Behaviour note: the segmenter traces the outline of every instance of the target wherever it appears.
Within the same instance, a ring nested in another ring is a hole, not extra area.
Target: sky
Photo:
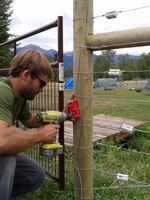
[[[27,33],[43,26],[52,22],[56,20],[58,16],[63,16],[63,26],[64,48],[64,52],[73,51],[73,0],[42,0],[44,1],[36,0],[13,0],[12,11],[13,9],[12,20],[10,26],[10,33],[17,36]],[[134,28],[150,26],[150,0],[127,0],[123,1],[119,0],[93,0],[93,4],[94,28],[94,34],[127,29]],[[57,34],[56,29],[52,29],[37,35],[24,40],[20,41],[20,45],[23,46],[29,44],[33,44],[38,45],[42,48],[47,49],[57,49]],[[125,48],[114,50],[118,53],[125,53],[137,55],[150,52],[150,48],[148,45],[147,47]],[[123,11],[118,13],[117,17],[112,19],[108,19],[103,15],[113,10],[117,11]],[[100,51],[94,53],[100,54]]]

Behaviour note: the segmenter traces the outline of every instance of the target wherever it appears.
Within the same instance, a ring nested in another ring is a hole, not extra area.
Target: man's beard
[[[36,93],[33,92],[32,87],[32,86],[29,88],[25,87],[27,88],[22,88],[21,92],[21,96],[25,98],[27,100],[33,100],[36,94]]]

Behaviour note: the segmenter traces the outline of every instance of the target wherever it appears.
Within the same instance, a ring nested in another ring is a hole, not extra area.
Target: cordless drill
[[[78,106],[78,100],[73,96],[72,96],[68,104],[67,103],[67,107],[64,112],[56,111],[51,111],[41,112],[37,114],[36,119],[37,117],[37,122],[41,124],[46,124],[50,123],[53,124],[57,124],[67,120],[74,121],[76,121],[80,116]],[[63,152],[63,145],[62,145],[59,143],[54,143],[52,144],[43,144],[40,148],[40,155],[45,156],[55,155],[62,154]]]

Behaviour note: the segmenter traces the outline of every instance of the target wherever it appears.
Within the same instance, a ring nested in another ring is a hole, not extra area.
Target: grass
[[[94,107],[93,111],[94,115],[100,113],[108,115],[120,117],[125,118],[135,119],[142,120],[149,120],[150,118],[150,106],[149,108],[150,100],[150,92],[145,90],[139,93],[134,91],[131,91],[127,89],[118,89],[106,91],[107,90],[100,90],[96,89],[94,92]]]
[[[129,140],[125,141],[124,146],[126,148],[120,148],[121,143],[117,135],[110,138],[108,138],[98,141],[94,145],[94,200],[150,200],[150,196],[149,187],[142,187],[139,185],[150,184],[150,174],[150,159],[149,155],[150,145],[150,122],[147,122],[137,128],[144,131],[143,132],[135,131],[132,136]],[[148,91],[137,92],[126,89],[117,89],[108,91],[96,89],[93,95],[94,96],[93,101],[94,106],[93,113],[96,114],[105,114],[125,118],[136,119],[145,121],[149,121],[150,117],[150,92]],[[64,192],[60,192],[57,184],[52,180],[48,178],[45,179],[45,182],[41,188],[35,192],[27,195],[20,199],[29,200],[51,200],[73,200],[73,166],[72,168],[73,153],[71,149],[65,148],[65,155],[66,161],[65,168],[66,173],[65,182],[66,186]],[[129,181],[121,181],[116,178],[117,173],[127,174],[129,177]],[[65,91],[66,102],[73,91]]]
[[[150,173],[149,169],[150,159],[146,153],[149,153],[150,147],[149,135],[145,133],[146,134],[140,134],[142,133],[135,132],[132,137],[127,143],[128,147],[127,145],[125,149],[118,148],[120,145],[120,143],[117,136],[109,139],[106,139],[97,143],[95,152],[94,154],[96,161],[95,160],[96,169],[101,169],[95,172],[95,185],[106,187],[105,191],[103,188],[103,193],[98,192],[102,199],[112,199],[116,200],[125,199],[130,200],[134,199],[139,200],[149,200],[149,188],[145,188],[139,187],[138,189],[138,185],[143,185],[143,183],[149,183]],[[116,179],[116,173],[121,173],[129,175],[129,181],[120,181]],[[112,189],[108,187],[113,187],[121,185],[121,189]],[[146,130],[141,125],[140,129]],[[109,146],[103,146],[103,144],[107,144]],[[146,126],[150,126],[149,122]]]

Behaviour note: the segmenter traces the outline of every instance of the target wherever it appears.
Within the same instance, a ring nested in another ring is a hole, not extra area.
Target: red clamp
[[[67,106],[67,113],[71,114],[72,115],[72,119],[70,120],[75,121],[80,117],[79,110],[78,100],[76,99],[74,93],[71,97],[69,102]]]

